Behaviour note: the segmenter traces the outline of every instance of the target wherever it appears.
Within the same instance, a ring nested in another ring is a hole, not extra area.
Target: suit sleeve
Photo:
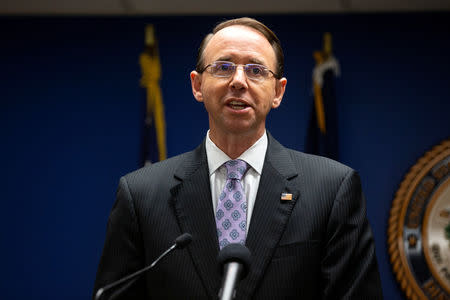
[[[376,258],[374,241],[371,229],[366,216],[366,207],[359,177],[355,171],[351,170],[345,176],[336,195],[327,227],[327,235],[321,267],[324,281],[323,299],[383,299],[381,285]]]
[[[125,178],[121,178],[117,192],[116,199],[108,220],[105,242],[103,252],[100,261],[94,286],[93,299],[98,289],[140,269],[144,267],[144,258],[143,243],[129,187]],[[145,284],[144,278],[140,279],[123,284],[114,288],[109,292],[105,292],[101,299],[146,299]]]

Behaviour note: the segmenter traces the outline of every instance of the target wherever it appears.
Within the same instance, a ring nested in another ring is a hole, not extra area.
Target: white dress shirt
[[[261,138],[237,158],[243,160],[249,165],[248,169],[241,181],[246,196],[247,204],[247,232],[250,225],[251,216],[253,210],[258,189],[264,161],[268,143],[266,132],[265,131]],[[232,159],[215,145],[210,139],[208,130],[205,144],[208,163],[212,198],[214,211],[214,216],[216,210],[219,196],[223,190],[226,180],[227,172],[226,167],[222,164]]]

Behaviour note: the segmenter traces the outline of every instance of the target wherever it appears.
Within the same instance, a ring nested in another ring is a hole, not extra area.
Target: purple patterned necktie
[[[221,249],[231,243],[239,243],[244,244],[246,237],[246,218],[247,206],[246,197],[242,187],[241,180],[248,167],[247,163],[242,160],[230,160],[225,163],[227,170],[227,179],[223,190],[219,198],[216,213],[216,224],[220,250]]]

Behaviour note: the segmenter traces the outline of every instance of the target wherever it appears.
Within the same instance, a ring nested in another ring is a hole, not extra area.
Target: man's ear
[[[286,89],[287,79],[283,77],[283,78],[280,79],[276,81],[275,91],[275,95],[274,99],[272,103],[272,108],[276,108],[280,106],[285,90]]]
[[[198,102],[203,102],[203,96],[201,90],[201,82],[202,78],[201,74],[196,71],[192,71],[190,74],[191,84],[193,95]]]

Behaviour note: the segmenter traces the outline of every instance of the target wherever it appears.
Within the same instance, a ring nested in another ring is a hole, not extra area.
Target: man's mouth
[[[242,110],[249,106],[248,105],[242,102],[238,101],[232,101],[228,103],[228,106],[235,110]]]

